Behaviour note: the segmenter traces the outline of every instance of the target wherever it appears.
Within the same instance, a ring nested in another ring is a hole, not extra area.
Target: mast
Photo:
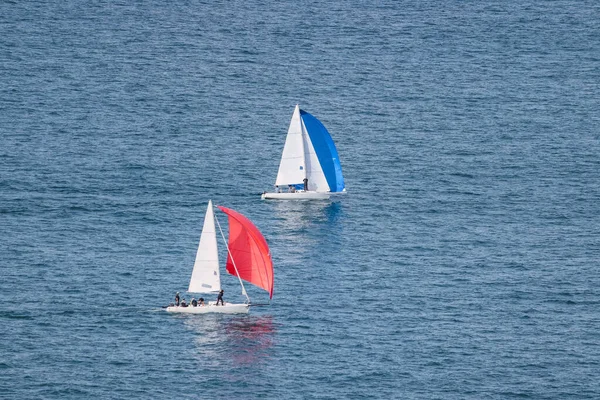
[[[247,298],[247,302],[249,305],[250,301],[249,296],[248,296],[242,280],[239,275],[240,275],[237,269],[237,267],[234,260],[228,245],[227,241],[224,236],[223,232],[217,217],[215,214],[215,219],[219,228],[222,237],[225,243],[229,256],[231,259],[234,267],[236,271],[236,277],[237,275],[239,281],[242,288],[242,294]]]
[[[305,142],[307,139],[307,134],[302,118],[299,118],[301,137],[303,162],[302,164],[304,177],[302,178],[305,179],[308,177],[307,174],[306,152],[306,147]],[[300,111],[299,106],[297,103],[295,113],[297,110],[299,117],[300,115]]]

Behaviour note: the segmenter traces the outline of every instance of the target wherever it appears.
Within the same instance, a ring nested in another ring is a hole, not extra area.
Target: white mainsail
[[[298,105],[296,105],[290,124],[287,135],[275,185],[280,186],[285,186],[293,184],[301,184],[306,176],[305,149],[304,151],[303,130],[300,115],[300,110]]]
[[[188,292],[197,293],[202,293],[217,292],[221,289],[219,267],[217,243],[214,217],[212,201],[209,201],[206,213],[202,232],[192,274],[189,285]]]

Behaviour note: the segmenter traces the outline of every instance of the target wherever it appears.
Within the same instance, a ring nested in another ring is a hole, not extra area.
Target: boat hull
[[[170,306],[166,308],[167,312],[177,313],[196,314],[218,313],[229,314],[245,314],[249,313],[249,304],[239,304],[225,303],[224,305],[218,306],[213,303],[207,305],[203,306],[189,306],[185,307],[177,306]]]
[[[324,200],[329,199],[331,194],[327,192],[300,191],[299,191],[298,192],[270,193],[264,193],[261,195],[261,199],[286,200]]]

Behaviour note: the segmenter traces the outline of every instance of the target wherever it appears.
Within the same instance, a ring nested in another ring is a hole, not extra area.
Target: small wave
[[[130,365],[133,363],[129,361],[112,360],[114,361],[109,361],[108,364],[116,366],[123,366]]]
[[[466,173],[457,172],[455,173],[451,173],[448,175],[453,176],[465,178],[474,178],[476,177],[472,174]]]
[[[5,312],[0,312],[0,318],[11,319],[34,320],[33,316],[26,314],[19,313],[12,311],[3,311]]]

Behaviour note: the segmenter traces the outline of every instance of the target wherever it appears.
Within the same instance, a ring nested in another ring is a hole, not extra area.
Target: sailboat
[[[214,215],[212,201],[209,201],[193,269],[188,289],[188,293],[218,293],[221,288],[215,221],[226,244],[228,254],[226,266],[226,271],[230,274],[238,277],[242,293],[247,298],[245,303],[235,304],[226,302],[222,305],[218,305],[214,302],[208,302],[203,305],[191,306],[171,305],[165,309],[169,312],[198,314],[211,313],[226,313],[231,314],[248,313],[251,303],[243,282],[248,282],[268,292],[270,300],[273,295],[273,285],[274,281],[273,266],[268,245],[260,231],[248,218],[236,211],[222,206],[217,207],[228,216],[229,228],[229,240],[226,241],[218,219]]]
[[[316,117],[301,109],[296,105],[289,127],[275,184],[275,192],[266,192],[262,194],[261,199],[280,199],[284,200],[297,199],[328,199],[333,194],[346,192],[345,185],[338,153],[334,143],[329,133],[325,127]]]

